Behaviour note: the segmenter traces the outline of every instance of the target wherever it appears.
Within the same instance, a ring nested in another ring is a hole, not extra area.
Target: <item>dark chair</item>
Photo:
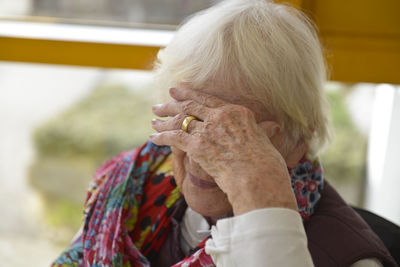
[[[400,227],[397,225],[373,213],[363,209],[354,207],[353,208],[368,224],[374,232],[378,235],[397,263],[400,267]]]

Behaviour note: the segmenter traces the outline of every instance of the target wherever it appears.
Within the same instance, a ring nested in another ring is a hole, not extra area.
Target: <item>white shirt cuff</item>
[[[268,208],[264,209],[256,210],[235,217],[219,220],[216,226],[213,226],[211,231],[212,239],[208,240],[205,247],[206,253],[210,254],[213,259],[215,264],[219,267],[230,266],[289,266],[306,267],[313,266],[312,260],[307,247],[307,239],[301,217],[298,212],[289,209],[281,208]]]

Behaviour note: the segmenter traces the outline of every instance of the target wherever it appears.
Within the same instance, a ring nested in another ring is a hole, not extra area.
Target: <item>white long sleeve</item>
[[[213,237],[206,244],[206,252],[211,255],[215,264],[219,267],[232,266],[286,266],[307,267],[314,266],[307,246],[307,238],[305,233],[300,215],[296,212],[288,209],[275,208],[257,210],[241,215],[226,219],[219,220],[216,226],[212,227],[211,233]]]
[[[269,208],[252,211],[235,217],[219,220],[216,225],[212,227],[211,231],[212,239],[208,240],[205,247],[206,253],[210,254],[214,261],[217,267],[231,267],[236,266],[240,267],[244,266],[248,267],[257,266],[286,266],[307,267],[314,266],[307,245],[307,239],[301,217],[298,213],[292,210],[283,208]],[[380,267],[382,266],[378,260],[374,259],[365,259],[359,261],[352,265],[352,267]]]

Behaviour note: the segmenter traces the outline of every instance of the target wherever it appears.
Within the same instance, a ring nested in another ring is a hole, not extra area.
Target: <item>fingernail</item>
[[[163,104],[155,104],[157,105],[153,105],[152,108],[152,109],[156,109],[160,108]]]
[[[150,138],[152,139],[153,138],[158,134],[154,133],[152,134],[150,134],[149,137]]]
[[[177,90],[175,89],[177,88],[173,87],[169,89],[169,93],[170,95],[175,94],[173,93]]]
[[[151,120],[152,124],[154,124],[158,121],[154,118]]]

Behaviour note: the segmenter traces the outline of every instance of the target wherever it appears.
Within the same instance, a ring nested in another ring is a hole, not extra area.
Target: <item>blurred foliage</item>
[[[147,140],[148,135],[152,132],[151,125],[152,112],[151,107],[154,101],[154,94],[149,94],[147,90],[131,90],[121,86],[101,86],[94,89],[91,94],[46,123],[38,127],[34,133],[33,140],[37,155],[31,167],[29,176],[31,185],[40,192],[44,200],[45,217],[50,226],[57,228],[66,233],[64,237],[57,236],[56,241],[68,243],[81,224],[83,211],[83,203],[88,185],[96,169],[101,163],[125,150],[132,149],[139,146]]]
[[[82,204],[78,204],[64,199],[52,199],[50,198],[45,200],[45,206],[46,211],[45,217],[46,221],[51,225],[56,228],[64,228],[64,232],[66,230],[73,235],[81,226],[83,219]]]
[[[107,86],[97,88],[87,97],[60,115],[37,129],[34,135],[34,144],[39,155],[66,156],[85,156],[102,161],[121,152],[122,151],[140,145],[146,140],[149,133],[151,133],[151,103],[147,98],[148,92],[143,92],[131,91],[126,88],[119,86],[113,87]]]
[[[365,167],[367,143],[367,139],[356,127],[352,120],[345,103],[346,97],[350,89],[346,88],[340,88],[327,92],[328,100],[331,106],[331,110],[334,134],[332,143],[330,145],[321,156],[321,159],[325,173],[325,177],[335,185],[338,186],[342,184],[349,186],[361,187],[365,172]],[[357,198],[356,202],[360,202],[361,200]]]
[[[86,194],[86,190],[91,179],[98,165],[93,158],[80,156],[76,157],[51,155],[41,155],[35,159],[35,161],[31,166],[29,171],[30,183],[42,193],[45,197],[53,200],[64,199],[74,202],[82,206]]]

